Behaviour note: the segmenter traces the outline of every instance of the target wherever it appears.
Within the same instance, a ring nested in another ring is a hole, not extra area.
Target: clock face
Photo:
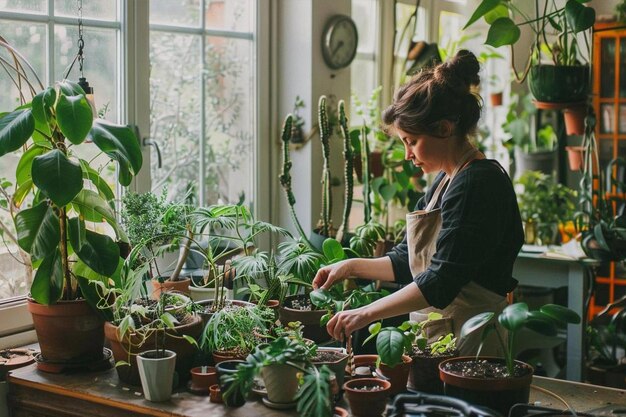
[[[349,65],[355,57],[358,44],[358,35],[356,26],[350,16],[336,15],[329,20],[324,29],[322,41],[322,50],[324,59],[326,63],[330,68],[337,69],[343,68]]]

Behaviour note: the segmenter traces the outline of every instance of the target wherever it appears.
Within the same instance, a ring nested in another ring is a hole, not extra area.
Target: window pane
[[[29,12],[42,13],[46,12],[47,8],[47,0],[6,0],[0,3],[2,4],[1,8],[3,11],[20,12]]]
[[[119,52],[116,37],[116,31],[108,29],[85,28],[83,36],[85,44],[84,49],[84,60],[83,73],[90,85],[94,90],[96,108],[100,116],[115,123],[119,122],[118,104],[118,60]],[[54,72],[56,81],[63,79],[71,63],[78,51],[77,43],[78,37],[78,30],[77,26],[56,25],[55,30],[55,65]],[[80,75],[79,63],[76,62],[67,78],[77,83]]]
[[[106,1],[82,1],[82,14],[84,18],[104,20],[117,20],[117,1],[108,0]],[[54,11],[55,15],[73,17],[78,17],[78,0],[54,0]]]
[[[151,138],[158,142],[163,160],[159,169],[156,151],[151,154],[152,189],[157,193],[167,188],[169,197],[179,201],[185,196],[187,188],[198,184],[199,162],[199,142],[201,123],[201,104],[200,99],[201,83],[200,36],[164,33],[151,30],[150,37],[150,63],[151,67],[150,82],[150,101],[151,111],[150,120]]]
[[[206,11],[205,16],[207,29],[217,29],[247,32],[251,32],[253,29],[254,17],[253,13],[255,9],[252,4],[252,0],[215,0],[206,2]]]
[[[440,47],[447,50],[451,48],[451,44],[458,42],[458,39],[467,18],[459,14],[445,11],[441,11],[439,18],[439,33],[438,40]]]
[[[367,103],[367,102],[376,86],[375,74],[376,64],[374,60],[365,60],[355,59],[351,66],[351,84],[352,94],[362,103]],[[360,125],[364,121],[359,118],[352,117],[350,123],[354,126]],[[350,109],[355,109],[353,104]]]
[[[377,31],[375,30],[377,22],[377,2],[374,0],[352,0],[352,16],[357,26],[359,38],[359,51],[364,52],[374,52],[376,48],[375,44]]]
[[[249,203],[253,201],[252,194],[253,189],[252,178],[254,166],[253,159],[255,138],[254,131],[255,115],[254,54],[253,43],[249,41],[211,37],[207,37],[205,80],[205,93],[207,98],[205,139],[205,164],[204,178],[206,205],[220,202],[229,203],[245,202]]]
[[[150,24],[178,25],[200,27],[200,0],[179,0],[175,1],[167,0],[151,0],[149,4],[150,10]]]

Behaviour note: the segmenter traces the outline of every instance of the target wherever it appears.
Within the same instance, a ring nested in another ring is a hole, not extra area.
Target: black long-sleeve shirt
[[[430,265],[425,271],[414,277],[410,271],[406,238],[387,254],[391,260],[396,282],[406,284],[414,280],[430,305],[442,309],[451,303],[465,284],[472,281],[494,292],[504,296],[518,284],[512,276],[513,265],[523,242],[522,223],[513,186],[508,176],[494,160],[475,160],[457,174],[450,184],[441,202],[442,227],[436,242],[436,249]],[[441,172],[436,178],[426,195],[417,203],[416,210],[424,209],[445,173]]]

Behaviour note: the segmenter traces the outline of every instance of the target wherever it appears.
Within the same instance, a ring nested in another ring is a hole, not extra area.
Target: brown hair
[[[382,112],[382,122],[388,126],[394,125],[405,132],[418,135],[423,134],[435,136],[442,136],[442,121],[446,120],[454,123],[455,127],[453,133],[461,138],[465,138],[475,133],[482,108],[482,99],[478,94],[472,91],[472,86],[477,86],[480,81],[479,73],[480,67],[475,55],[471,52],[466,50],[461,50],[452,58],[446,62],[421,71],[395,92],[393,103]]]

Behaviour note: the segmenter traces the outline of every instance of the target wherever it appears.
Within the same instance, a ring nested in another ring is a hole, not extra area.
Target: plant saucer
[[[262,401],[266,407],[274,409],[288,409],[293,408],[296,406],[297,402],[283,403],[279,403],[270,401],[267,397],[262,397]]]
[[[265,387],[263,379],[259,377],[255,377],[253,383],[251,391],[256,394],[261,396],[265,396],[267,395],[267,391]]]

